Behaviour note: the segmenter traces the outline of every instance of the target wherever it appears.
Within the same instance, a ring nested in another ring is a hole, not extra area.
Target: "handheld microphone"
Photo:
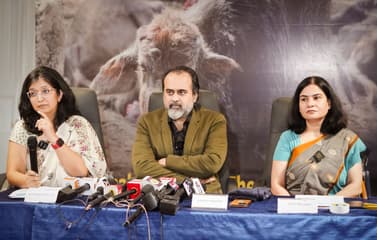
[[[37,152],[37,140],[36,136],[29,136],[27,140],[28,149],[29,149],[30,160],[31,170],[37,173],[38,173],[38,169]]]
[[[73,192],[77,195],[85,191],[90,189],[90,184],[86,183],[85,184],[73,190]]]
[[[144,186],[141,190],[141,192],[130,204],[131,207],[141,200],[144,196],[146,194],[149,192],[150,192],[154,191],[154,187],[150,184],[148,184]]]
[[[179,207],[179,203],[181,199],[181,197],[185,194],[185,190],[183,188],[179,188],[174,195],[168,195],[163,198],[160,202],[160,213],[162,214],[175,215]]]
[[[56,203],[60,203],[70,199],[69,197],[73,190],[72,191],[72,186],[70,185],[68,185],[63,188],[59,190],[57,198]]]
[[[69,185],[65,187],[59,191],[58,196],[56,202],[59,203],[69,200],[73,199],[78,195],[83,192],[90,189],[90,185],[87,183],[73,190],[71,185]]]
[[[116,201],[126,198],[130,195],[136,193],[137,190],[135,189],[130,189],[132,190],[121,192],[123,193],[118,194],[111,198],[110,199],[110,200],[115,201]]]
[[[123,225],[124,225],[124,227],[128,226],[129,225],[136,220],[141,213],[142,213],[143,209],[143,208],[139,206],[133,214],[125,221]]]
[[[114,192],[113,191],[109,191],[109,192],[103,195],[99,195],[98,197],[93,200],[89,202],[85,208],[86,211],[90,210],[92,208],[97,205],[98,205],[104,201],[114,196]]]
[[[149,211],[153,210],[157,208],[159,203],[159,198],[155,195],[154,190],[144,193],[144,194],[142,198],[143,204],[146,210]],[[143,210],[144,209],[140,206],[138,206],[138,207],[134,213],[125,221],[123,225],[125,226],[125,227],[129,225],[137,219],[142,212]]]
[[[173,195],[167,195],[163,196],[160,202],[159,208],[161,214],[175,215],[179,207],[179,202],[182,200],[183,196],[187,196],[191,194],[191,190],[187,191],[187,186],[189,186],[190,179],[185,179],[180,185],[179,189],[177,189]]]
[[[93,200],[97,198],[99,196],[104,194],[104,188],[102,186],[98,186],[100,187],[97,187],[96,192],[95,192],[87,198],[88,202]]]

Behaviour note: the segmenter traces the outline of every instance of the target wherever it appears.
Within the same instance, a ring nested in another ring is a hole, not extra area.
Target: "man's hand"
[[[166,165],[166,158],[161,158],[163,159],[158,160],[158,162],[160,165],[165,167]]]

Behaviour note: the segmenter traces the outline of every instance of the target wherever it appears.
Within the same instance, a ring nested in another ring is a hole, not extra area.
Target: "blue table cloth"
[[[349,214],[343,215],[332,214],[327,210],[320,210],[318,214],[277,214],[277,197],[260,202],[254,202],[247,208],[232,208],[223,211],[203,210],[191,210],[189,200],[182,202],[176,216],[162,215],[157,211],[148,212],[149,228],[144,213],[128,227],[123,227],[126,217],[126,208],[117,208],[111,205],[101,208],[85,211],[83,206],[78,203],[71,203],[62,205],[54,204],[43,204],[25,203],[19,200],[9,199],[4,191],[0,195],[0,239],[134,239],[148,239],[148,231],[152,239],[299,239],[377,239],[377,211],[358,208],[352,208]],[[372,198],[370,202],[377,202],[377,198]]]

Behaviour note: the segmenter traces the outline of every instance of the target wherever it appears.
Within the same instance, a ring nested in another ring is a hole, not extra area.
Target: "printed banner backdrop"
[[[307,76],[318,75],[328,80],[341,98],[349,118],[349,127],[359,134],[370,150],[368,167],[372,176],[372,183],[377,181],[377,154],[375,150],[377,146],[377,68],[377,2],[373,0],[200,0],[175,1],[90,0],[36,0],[36,63],[50,66],[58,69],[72,86],[90,87],[98,93],[105,144],[105,149],[110,167],[115,177],[132,178],[131,151],[138,116],[147,111],[147,101],[150,93],[161,88],[160,80],[162,73],[172,66],[185,64],[194,68],[200,73],[201,88],[215,91],[228,121],[229,145],[229,159],[231,163],[231,174],[237,186],[248,186],[265,184],[263,177],[268,140],[271,105],[273,99],[283,96],[292,96],[297,84]]]

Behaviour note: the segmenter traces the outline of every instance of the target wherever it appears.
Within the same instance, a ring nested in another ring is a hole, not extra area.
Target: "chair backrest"
[[[213,92],[206,90],[200,90],[199,93],[199,101],[200,105],[206,108],[216,111],[220,112],[220,107],[217,99],[215,94]],[[226,159],[223,165],[218,174],[219,174],[220,182],[222,189],[223,193],[227,193],[228,192],[229,172],[229,163],[228,159]],[[153,92],[149,98],[148,109],[149,112],[163,107],[163,97],[162,92]]]
[[[104,143],[102,130],[99,111],[98,107],[98,103],[97,96],[95,91],[89,88],[86,88],[72,87],[72,90],[75,96],[78,108],[83,116],[84,117],[89,121],[94,129],[95,130],[100,142],[103,149],[104,151]]]
[[[270,127],[269,140],[267,148],[267,152],[265,161],[264,174],[265,185],[270,187],[270,181],[273,156],[276,145],[281,134],[284,130],[288,129],[288,120],[290,109],[291,101],[291,97],[281,97],[274,100],[272,104],[270,123]]]

